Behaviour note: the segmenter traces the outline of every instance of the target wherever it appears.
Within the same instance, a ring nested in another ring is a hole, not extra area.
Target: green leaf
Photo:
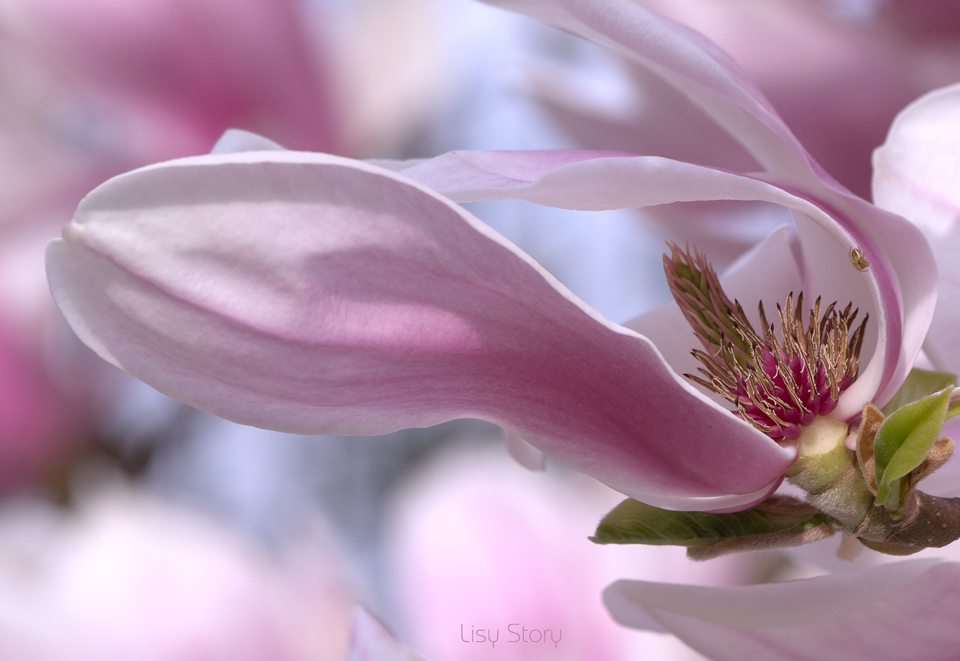
[[[956,384],[957,375],[950,373],[930,371],[914,368],[910,372],[903,384],[894,396],[882,409],[885,416],[889,416],[902,407],[924,397],[941,391],[945,388]]]
[[[947,412],[952,386],[948,386],[941,391],[899,408],[882,423],[876,435],[874,446],[875,472],[878,489],[876,502],[894,511],[900,507],[900,479],[922,463],[937,440]]]
[[[650,545],[705,546],[732,539],[792,531],[800,531],[825,522],[832,521],[830,517],[798,501],[785,509],[764,507],[763,503],[752,509],[730,513],[680,512],[660,509],[628,498],[604,517],[591,541],[602,544],[646,544]]]

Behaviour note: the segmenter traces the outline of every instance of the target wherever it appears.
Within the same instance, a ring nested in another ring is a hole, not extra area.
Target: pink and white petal
[[[960,320],[960,269],[956,268],[956,256],[960,246],[957,229],[960,218],[960,196],[958,192],[958,179],[960,136],[957,126],[960,115],[960,86],[953,86],[932,92],[916,101],[900,113],[892,125],[886,141],[874,154],[873,193],[877,205],[903,216],[919,227],[930,242],[938,266],[941,285],[940,296],[924,347],[938,368],[953,371],[960,369],[960,340],[956,331]]]
[[[926,559],[898,562],[865,570],[783,583],[730,588],[715,588],[618,580],[604,592],[605,603],[616,620],[627,626],[644,626],[650,617],[696,650],[718,661],[739,661],[743,659],[767,659],[771,661],[817,661],[828,658],[839,661],[859,661],[866,658],[882,661],[908,661],[919,658],[932,661],[954,660],[960,641],[960,630],[954,625],[960,612],[960,564]]]
[[[702,35],[682,25],[656,15],[628,0],[555,0],[548,2],[533,0],[485,0],[490,4],[522,13],[610,48],[619,54],[652,70],[686,94],[735,138],[767,169],[800,182],[809,183],[819,179],[828,185],[837,185],[810,158],[750,78],[728,55]]]
[[[703,497],[710,509],[732,506],[766,488],[780,476],[793,455],[706,398],[671,370],[650,341],[606,320],[573,295],[529,257],[457,205],[389,171],[339,157],[283,151],[258,151],[191,158],[145,168],[113,179],[87,196],[63,237],[48,248],[48,275],[56,301],[78,335],[104,358],[174,398],[238,422],[298,433],[374,434],[466,417],[482,418],[512,429],[541,451],[624,492],[653,493],[657,505],[690,510]]]
[[[351,645],[347,661],[421,661],[419,657],[398,641],[394,637],[381,623],[362,607],[357,606],[354,611],[354,616],[351,635]]]

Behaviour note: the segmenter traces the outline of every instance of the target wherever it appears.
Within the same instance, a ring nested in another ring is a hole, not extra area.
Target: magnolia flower
[[[855,306],[871,317],[858,378],[838,396],[831,418],[843,422],[857,415],[868,401],[882,404],[897,391],[918,352],[934,307],[936,276],[928,245],[913,225],[852,195],[819,168],[740,69],[704,37],[623,0],[503,3],[596,41],[652,69],[690,97],[743,145],[766,170],[748,175],[654,157],[575,151],[450,153],[424,162],[370,164],[323,154],[283,151],[267,140],[231,133],[213,154],[158,164],[113,179],[87,196],[61,239],[48,248],[48,277],[57,303],[78,335],[104,358],[173,397],[238,422],[299,433],[375,434],[462,417],[484,418],[507,429],[516,446],[530,445],[640,501],[676,510],[746,508],[770,495],[795,457],[795,449],[778,443],[713,400],[676,372],[689,368],[691,339],[677,330],[682,314],[676,305],[621,326],[602,318],[520,251],[455,202],[517,198],[570,209],[613,209],[702,200],[726,199],[771,202],[793,212],[794,230],[775,233],[731,271],[723,287],[751,310],[759,301],[780,302],[791,291]],[[860,270],[848,258],[856,248],[870,266]]]
[[[956,596],[960,585],[960,559],[955,546],[921,552],[924,558],[824,576],[805,581],[749,587],[719,588],[619,580],[605,591],[605,601],[613,616],[621,623],[643,629],[661,626],[712,659],[768,658],[773,659],[954,659],[960,638],[954,625],[960,606]],[[930,240],[944,286],[923,348],[938,368],[956,373],[960,367],[956,335],[955,272],[957,200],[957,127],[960,120],[960,86],[952,86],[929,93],[903,110],[892,123],[886,142],[874,154],[874,198],[877,205],[900,214],[915,223]],[[957,471],[938,480],[946,495],[957,496]],[[875,562],[868,551],[862,561]]]

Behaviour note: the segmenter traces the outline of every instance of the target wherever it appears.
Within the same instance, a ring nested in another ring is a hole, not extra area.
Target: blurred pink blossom
[[[316,25],[312,34],[300,3],[293,0],[147,0],[133,3],[120,0],[85,0],[76,3],[59,0],[8,0],[3,5],[6,27],[22,46],[39,57],[90,110],[100,115],[106,130],[117,134],[113,143],[134,162],[145,163],[208,150],[221,132],[230,127],[259,131],[303,149],[336,150],[336,108]]]
[[[425,161],[364,163],[322,154],[287,151],[255,135],[228,134],[214,154],[161,164],[117,177],[87,196],[72,224],[48,250],[48,276],[57,302],[78,335],[101,356],[173,397],[241,423],[301,433],[373,434],[469,416],[492,421],[549,455],[651,505],[679,509],[744,508],[773,491],[795,455],[712,401],[678,375],[696,370],[676,303],[620,326],[599,316],[528,257],[454,202],[515,198],[571,209],[616,209],[692,201],[735,200],[774,203],[793,213],[794,229],[774,232],[727,275],[728,293],[742,301],[782,301],[791,290],[854,304],[873,319],[864,348],[864,366],[855,382],[840,395],[833,417],[849,421],[868,402],[884,403],[898,389],[919,351],[935,302],[936,277],[928,245],[915,226],[852,195],[814,162],[742,70],[703,36],[623,0],[503,3],[575,33],[581,33],[657,72],[715,118],[766,170],[760,174],[744,174],[655,157],[580,151],[454,152]],[[856,245],[872,265],[864,272],[851,266],[848,253]]]
[[[354,599],[337,562],[324,546],[311,543],[291,548],[280,561],[205,519],[126,488],[113,487],[83,499],[77,511],[67,513],[39,503],[7,502],[0,515],[0,658],[22,661],[178,661],[311,661],[343,659],[347,651],[349,621]]]
[[[450,449],[411,476],[395,501],[389,521],[387,544],[397,611],[404,629],[426,658],[450,661],[494,660],[532,661],[537,659],[611,661],[652,658],[675,661],[702,658],[663,634],[637,635],[613,623],[600,602],[600,591],[613,580],[626,575],[654,580],[689,581],[712,585],[731,585],[753,579],[761,566],[754,555],[730,556],[711,563],[694,563],[685,557],[682,548],[601,546],[588,541],[601,515],[623,498],[594,480],[570,471],[551,471],[544,475],[531,474],[511,462],[501,449],[491,444]]]

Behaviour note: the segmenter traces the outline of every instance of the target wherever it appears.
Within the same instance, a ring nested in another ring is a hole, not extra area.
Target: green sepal
[[[901,496],[900,479],[922,463],[937,440],[947,413],[952,386],[948,386],[939,392],[903,406],[886,418],[877,432],[874,443],[875,472],[877,487],[876,503],[892,510],[899,510]]]
[[[762,505],[744,511],[728,513],[683,512],[660,509],[628,498],[616,507],[601,520],[594,536],[589,539],[597,544],[627,544],[672,545],[689,547],[706,546],[727,540],[786,532],[798,532],[834,519],[812,508],[800,507],[788,512],[764,510]]]
[[[890,401],[881,410],[885,416],[889,416],[903,406],[917,401],[924,397],[941,391],[948,386],[955,386],[957,379],[957,375],[950,373],[923,370],[918,368],[913,368],[910,372],[900,388]],[[960,412],[960,405],[957,405],[957,412]]]

